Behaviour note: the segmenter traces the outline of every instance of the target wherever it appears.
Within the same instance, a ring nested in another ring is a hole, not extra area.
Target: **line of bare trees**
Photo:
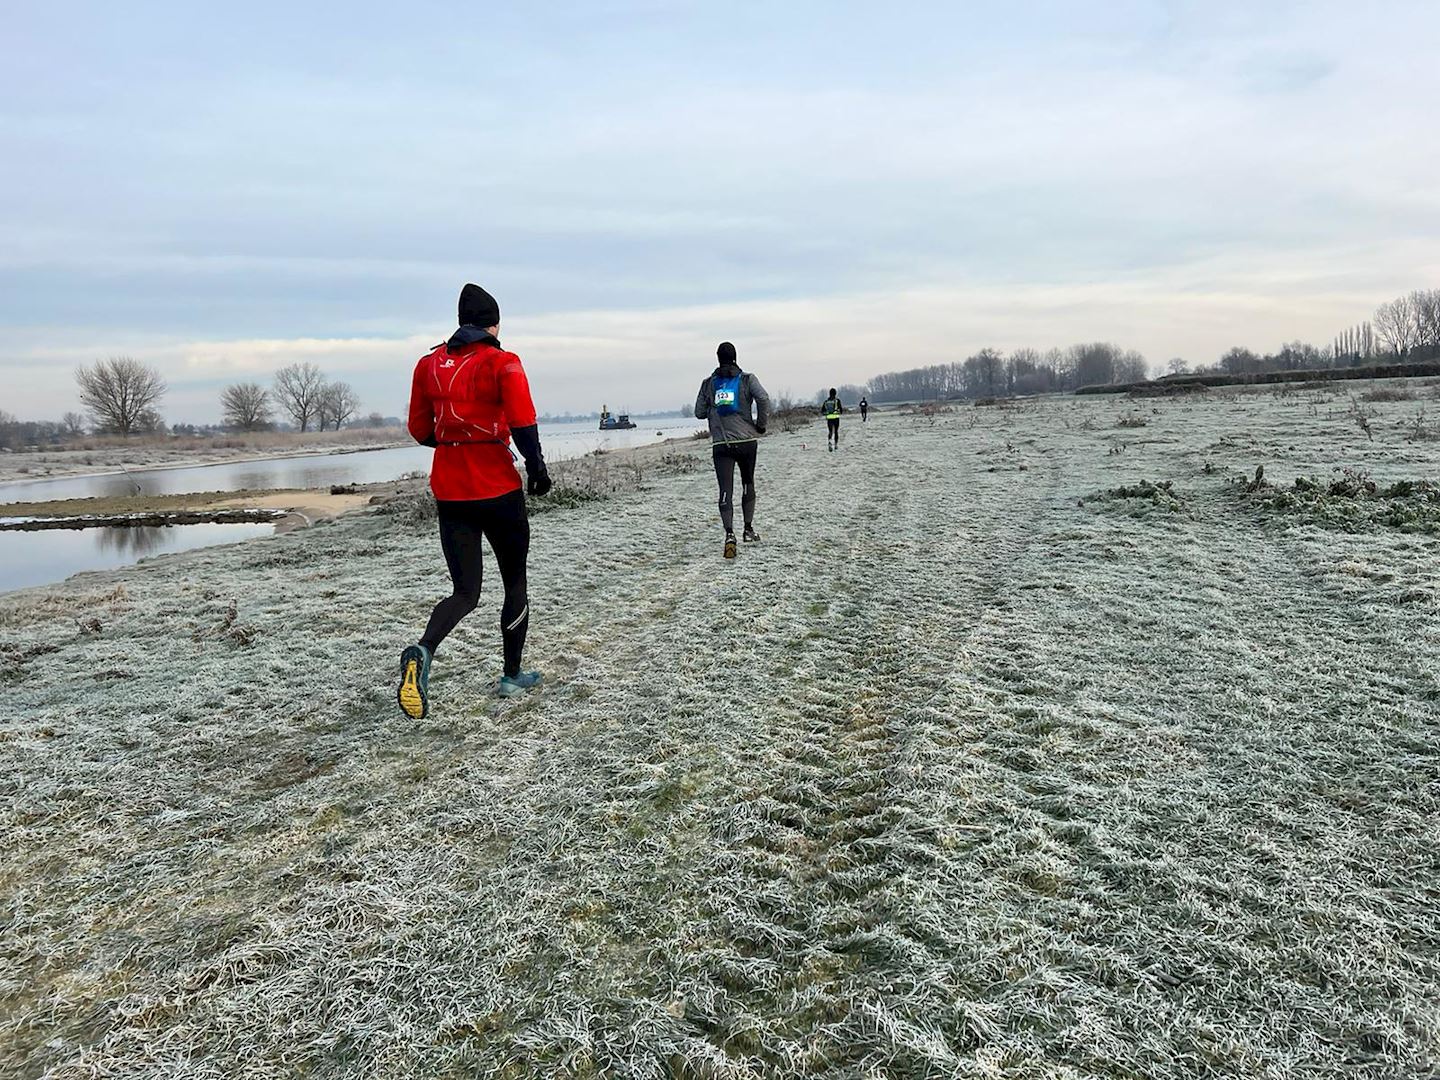
[[[1111,343],[1099,342],[1074,345],[1067,349],[1053,348],[1045,352],[1029,348],[1016,349],[1007,355],[993,348],[982,349],[964,360],[875,375],[866,388],[872,401],[933,400],[955,398],[967,399],[1067,391],[1086,385],[1142,380],[1147,376],[1148,366],[1142,354]]]
[[[932,400],[1070,391],[1081,387],[1143,381],[1148,375],[1146,360],[1137,352],[1102,342],[1049,350],[1017,349],[1006,355],[994,349],[983,349],[964,360],[875,375],[865,389],[874,401]],[[1212,364],[1190,365],[1176,357],[1164,366],[1169,375],[1216,374],[1238,375],[1362,366],[1388,356],[1405,362],[1440,358],[1440,289],[1417,290],[1379,306],[1373,318],[1339,333],[1327,349],[1296,340],[1270,353],[1259,353],[1243,346],[1233,347]]]
[[[330,428],[337,431],[355,415],[360,405],[358,396],[350,383],[327,379],[315,364],[308,362],[286,366],[276,372],[270,390],[254,381],[233,384],[225,388],[220,398],[225,425],[246,432],[271,427],[276,409],[288,416],[303,433],[310,430],[312,423],[320,432]]]
[[[1363,321],[1337,334],[1328,349],[1297,341],[1286,343],[1273,353],[1259,353],[1242,346],[1231,347],[1214,365],[1172,369],[1172,374],[1215,374],[1248,375],[1282,371],[1326,370],[1359,367],[1387,358],[1399,361],[1419,361],[1440,357],[1440,290],[1417,290],[1379,306],[1372,320]]]
[[[246,432],[271,428],[277,410],[290,418],[301,431],[339,429],[356,415],[360,402],[356,391],[348,382],[327,379],[316,365],[306,362],[285,367],[276,372],[271,389],[251,380],[226,386],[220,397],[225,426]],[[163,431],[165,426],[157,407],[168,388],[158,369],[121,355],[78,367],[75,376],[79,400],[97,433],[125,435]],[[85,431],[86,416],[68,412],[58,430],[63,434],[78,435]]]

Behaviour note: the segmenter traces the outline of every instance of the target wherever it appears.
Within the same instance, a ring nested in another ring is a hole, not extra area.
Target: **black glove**
[[[419,445],[430,448],[437,448],[438,444],[434,435],[422,440],[418,440]]]
[[[533,496],[542,496],[550,490],[552,485],[542,454],[537,426],[529,425],[524,427],[514,428],[511,433],[516,447],[525,461],[528,480],[527,493]]]

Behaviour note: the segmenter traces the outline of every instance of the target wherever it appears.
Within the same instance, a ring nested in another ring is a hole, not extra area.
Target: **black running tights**
[[[839,438],[840,422],[839,418],[827,418],[827,439],[833,439],[835,444],[838,445]]]
[[[486,500],[437,502],[441,545],[453,585],[453,593],[436,604],[420,643],[433,654],[452,629],[478,605],[482,581],[482,536],[489,541],[502,579],[505,594],[501,617],[505,675],[518,675],[528,626],[528,605],[526,569],[530,532],[524,497],[520,489],[503,496]]]
[[[713,447],[713,459],[719,487],[719,512],[726,533],[733,533],[733,504],[734,470],[738,463],[742,484],[742,509],[745,527],[753,527],[755,503],[755,472],[757,456],[757,442],[751,441],[742,443],[718,444]]]

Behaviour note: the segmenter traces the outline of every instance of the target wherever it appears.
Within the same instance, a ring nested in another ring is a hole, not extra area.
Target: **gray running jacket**
[[[767,393],[754,374],[743,372],[737,368],[718,368],[703,381],[696,399],[695,413],[696,419],[708,419],[712,444],[725,444],[755,441],[767,428],[770,410],[770,400]],[[723,378],[740,374],[739,393],[736,413],[721,416],[716,410],[714,398],[714,384],[717,377]]]

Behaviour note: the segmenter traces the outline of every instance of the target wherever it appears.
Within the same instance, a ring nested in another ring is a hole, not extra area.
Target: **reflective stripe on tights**
[[[483,575],[482,538],[490,541],[505,592],[501,620],[505,674],[518,675],[528,626],[528,603],[526,570],[530,531],[523,493],[519,489],[498,498],[468,501],[437,501],[441,545],[452,581],[453,592],[436,605],[420,643],[433,653],[456,625],[478,605]]]

